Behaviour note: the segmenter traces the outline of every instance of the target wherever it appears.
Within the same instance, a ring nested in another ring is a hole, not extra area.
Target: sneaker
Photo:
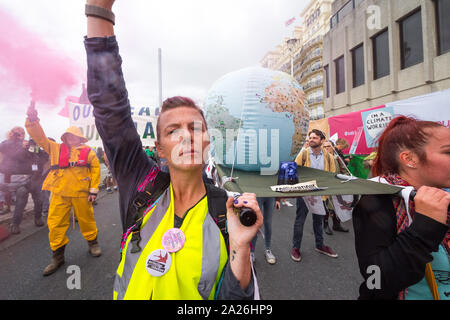
[[[114,186],[113,188],[115,192],[116,191],[118,190],[118,186]]]
[[[273,264],[272,265],[276,263],[276,258],[273,254],[270,249],[266,249],[265,252],[265,256],[266,260],[269,264]]]
[[[338,256],[339,255],[332,251],[332,249],[327,246],[323,246],[320,248],[316,248],[317,253],[318,252],[326,255],[333,258],[337,258]]]
[[[300,250],[297,248],[293,248],[291,253],[291,257],[294,261],[298,262],[301,261],[302,257],[301,256]]]
[[[281,202],[283,203],[282,204],[286,206],[291,207],[293,206],[293,204],[286,200]]]
[[[324,227],[324,232],[328,235],[333,235],[333,233],[330,228],[327,222],[326,224],[325,222]]]
[[[109,187],[106,189],[107,194],[108,193],[109,194],[113,193],[112,189]]]
[[[11,224],[10,227],[10,233],[13,234],[20,234],[21,231],[18,225],[14,224]]]

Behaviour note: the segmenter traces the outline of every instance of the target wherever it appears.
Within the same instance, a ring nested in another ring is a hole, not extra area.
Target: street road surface
[[[0,299],[63,300],[112,300],[114,276],[120,259],[119,250],[121,231],[122,230],[119,215],[117,193],[109,194],[102,192],[95,208],[95,214],[99,231],[99,240],[103,253],[100,258],[92,258],[88,252],[88,245],[79,232],[78,224],[69,228],[68,236],[70,241],[66,248],[66,263],[54,274],[47,277],[42,277],[42,272],[51,259],[51,253],[48,241],[48,228],[36,228],[31,221],[23,221],[22,226],[22,236],[10,236],[7,245],[0,243]],[[325,243],[334,249],[340,256],[335,260],[314,251],[314,240],[311,215],[306,221],[301,251],[303,258],[301,262],[294,262],[290,257],[292,242],[293,223],[295,216],[295,200],[290,200],[294,207],[283,206],[281,212],[274,211],[272,245],[272,250],[278,261],[275,265],[268,265],[263,255],[264,243],[260,233],[256,248],[256,265],[258,281],[262,298],[266,300],[352,300],[358,298],[358,288],[362,280],[357,263],[354,247],[354,239],[351,222],[344,224],[350,228],[350,233],[335,233],[331,236],[325,235]],[[74,268],[80,271],[80,289],[74,288]]]

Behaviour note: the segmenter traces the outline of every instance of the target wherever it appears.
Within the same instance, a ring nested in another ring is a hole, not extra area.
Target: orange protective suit
[[[94,212],[92,204],[88,200],[89,194],[97,194],[100,181],[100,166],[99,161],[94,151],[90,149],[87,159],[87,166],[73,166],[63,169],[56,168],[51,170],[44,181],[42,189],[52,191],[48,215],[49,240],[52,251],[56,251],[59,248],[66,245],[69,241],[66,235],[67,230],[70,225],[70,212],[72,208],[78,220],[81,232],[86,241],[96,240],[98,231],[94,217]],[[38,121],[34,122],[27,120],[25,126],[31,138],[48,153],[50,157],[51,167],[58,166],[61,145],[48,139]],[[88,147],[83,144],[75,148],[70,146],[69,162],[73,163],[77,162],[81,149]],[[64,135],[70,133],[84,138],[78,128],[72,127],[60,138],[64,141]]]

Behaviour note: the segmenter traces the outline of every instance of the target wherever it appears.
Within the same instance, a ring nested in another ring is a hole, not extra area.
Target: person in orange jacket
[[[102,255],[97,240],[98,231],[94,217],[93,203],[97,196],[100,179],[100,164],[95,152],[85,145],[87,141],[78,127],[71,127],[61,136],[62,144],[49,140],[46,136],[39,122],[38,114],[32,102],[27,112],[26,129],[32,139],[50,155],[50,171],[45,180],[42,189],[52,191],[48,215],[49,240],[51,249],[53,253],[51,263],[43,270],[44,277],[53,273],[64,263],[64,250],[69,240],[66,233],[70,223],[70,213],[72,208],[78,221],[82,235],[88,242],[90,254],[95,257]]]

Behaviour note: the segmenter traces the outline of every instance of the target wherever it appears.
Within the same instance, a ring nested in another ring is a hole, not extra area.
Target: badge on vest
[[[172,228],[165,232],[165,233],[162,238],[162,245],[164,249],[170,253],[174,253],[177,252],[183,248],[186,239],[184,234],[183,231],[177,228]]]
[[[153,276],[158,277],[162,276],[167,273],[170,268],[171,264],[171,258],[170,253],[163,249],[158,249],[150,253],[146,261],[146,268],[149,274]]]

